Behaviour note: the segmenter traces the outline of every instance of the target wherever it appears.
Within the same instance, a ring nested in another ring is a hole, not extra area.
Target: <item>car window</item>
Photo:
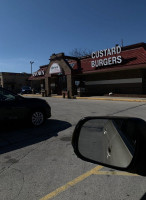
[[[14,95],[8,91],[6,90],[1,89],[0,92],[0,101],[10,101],[15,100],[15,95]]]

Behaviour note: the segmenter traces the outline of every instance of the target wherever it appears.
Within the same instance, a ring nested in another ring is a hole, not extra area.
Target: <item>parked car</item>
[[[31,94],[32,92],[32,91],[31,87],[27,86],[23,86],[21,89],[21,94]]]
[[[3,88],[0,88],[0,121],[11,120],[25,120],[30,123],[34,126],[38,126],[43,124],[44,123],[46,119],[51,117],[51,108],[50,106],[45,100],[37,98],[28,98],[20,96],[10,91]]]

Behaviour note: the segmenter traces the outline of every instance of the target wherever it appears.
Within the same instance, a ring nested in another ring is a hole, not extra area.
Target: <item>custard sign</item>
[[[96,52],[92,52],[91,56],[93,60],[91,62],[91,67],[95,67],[106,66],[110,65],[119,64],[122,62],[122,58],[121,55],[119,55],[121,52],[121,46],[118,45],[118,46],[108,49],[101,50]]]
[[[59,65],[57,64],[59,63],[53,63],[50,68],[49,74],[50,72],[50,74],[61,73],[61,69]]]

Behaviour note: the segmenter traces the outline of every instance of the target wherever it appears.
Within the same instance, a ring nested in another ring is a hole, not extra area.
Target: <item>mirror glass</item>
[[[105,164],[111,165],[112,166],[124,168],[128,167],[132,160],[135,151],[136,145],[136,132],[137,130],[135,121],[131,119],[90,119],[84,123],[80,131],[78,143],[78,147],[80,154],[86,158]]]

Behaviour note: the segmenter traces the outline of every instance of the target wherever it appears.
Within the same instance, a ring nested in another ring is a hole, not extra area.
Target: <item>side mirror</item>
[[[78,157],[86,161],[99,164],[108,167],[115,169],[122,170],[130,172],[137,173],[141,175],[146,175],[146,159],[144,153],[146,153],[146,123],[144,120],[136,118],[118,117],[87,117],[79,121],[77,125],[73,134],[72,143],[74,150]]]

